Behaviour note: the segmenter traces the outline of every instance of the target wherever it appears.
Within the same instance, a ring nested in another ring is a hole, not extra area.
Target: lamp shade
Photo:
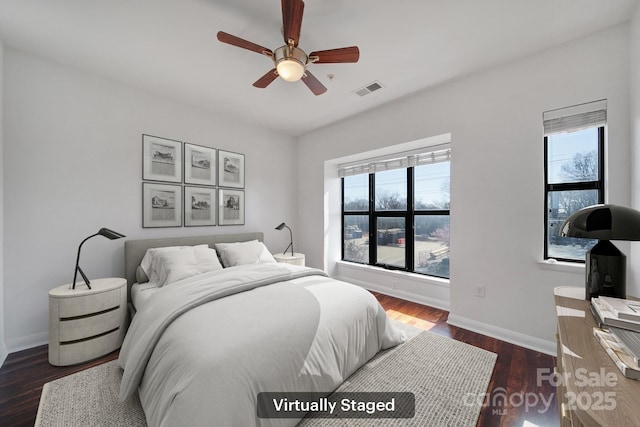
[[[113,240],[125,237],[127,236],[107,228],[101,228],[98,232],[98,234],[108,238],[108,239]]]
[[[583,208],[568,217],[562,225],[560,230],[560,234],[565,237],[573,237],[604,240],[617,240],[640,241],[640,211],[626,207],[608,204],[600,204]]]

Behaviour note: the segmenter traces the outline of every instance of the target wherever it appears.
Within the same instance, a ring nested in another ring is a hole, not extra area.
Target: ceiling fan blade
[[[265,88],[277,78],[278,76],[276,69],[275,68],[269,71],[255,82],[253,84],[254,87],[261,88]]]
[[[313,52],[309,54],[310,61],[314,63],[354,63],[359,61],[359,49],[356,45],[350,47],[340,48]]]
[[[301,80],[305,83],[310,90],[317,96],[322,94],[327,91],[327,88],[312,74],[307,70]]]
[[[289,44],[289,40],[292,40],[293,46],[297,46],[299,41],[303,15],[304,7],[304,2],[301,0],[281,0],[282,7],[283,27],[283,35],[285,44]]]
[[[217,34],[217,39],[221,42],[249,50],[269,56],[273,55],[273,52],[269,49],[251,42],[224,32],[220,30]]]

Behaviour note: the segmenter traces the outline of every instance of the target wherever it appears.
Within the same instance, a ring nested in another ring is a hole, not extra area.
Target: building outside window
[[[552,258],[563,261],[584,262],[586,252],[596,244],[597,240],[561,237],[560,228],[564,220],[579,209],[604,202],[604,157],[606,114],[606,101],[599,101],[544,113],[545,197],[545,230],[544,259]]]
[[[341,167],[343,195],[342,211],[343,225],[343,260],[385,268],[412,272],[445,278],[449,278],[449,234],[450,166],[451,150],[447,143],[416,154],[403,154]]]

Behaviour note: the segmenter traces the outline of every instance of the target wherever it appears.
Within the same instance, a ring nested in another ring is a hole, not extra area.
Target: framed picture
[[[178,185],[143,182],[143,228],[166,227],[182,227],[182,186]]]
[[[182,144],[181,142],[143,134],[143,180],[163,181],[181,183],[182,181]]]
[[[184,186],[184,226],[216,226],[216,192],[215,188],[201,187],[196,187]]]
[[[185,143],[184,146],[184,184],[191,184],[213,186],[216,184],[216,150],[212,148]]]
[[[218,185],[221,187],[244,188],[244,177],[245,173],[244,156],[245,155],[221,150],[218,150],[218,170],[219,174]]]
[[[222,189],[222,188],[218,190],[218,221],[219,225],[244,225],[245,219],[245,197],[244,190]]]

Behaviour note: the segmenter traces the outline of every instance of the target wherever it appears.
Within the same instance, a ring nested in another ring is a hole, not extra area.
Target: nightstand
[[[109,353],[117,349],[121,346],[126,331],[127,311],[127,280],[122,278],[105,278],[92,280],[90,289],[82,282],[77,282],[76,289],[71,289],[71,285],[67,284],[53,289],[49,292],[49,363],[58,366],[65,366],[87,361]]]
[[[273,256],[277,262],[281,263],[285,263],[302,266],[305,266],[305,255],[301,253],[294,253],[293,255],[289,252],[284,254],[281,253],[273,254]]]

